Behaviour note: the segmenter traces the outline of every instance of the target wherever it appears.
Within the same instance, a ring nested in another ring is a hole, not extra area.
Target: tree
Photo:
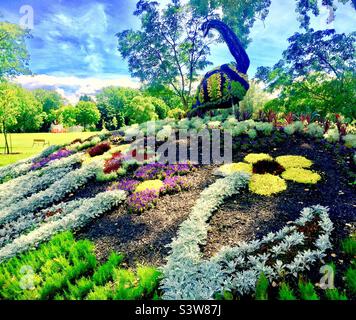
[[[32,92],[23,88],[19,86],[14,86],[16,96],[18,100],[18,113],[16,119],[16,124],[9,126],[8,131],[13,132],[21,132],[23,133],[28,132],[34,132],[38,131],[41,127],[46,116],[40,103],[34,96]]]
[[[79,101],[80,102],[76,105],[77,113],[76,119],[78,124],[83,125],[85,129],[89,127],[87,126],[92,126],[97,124],[100,120],[100,113],[95,103],[91,102]]]
[[[352,33],[348,35],[342,34],[338,34],[332,29],[314,32],[311,28],[308,32],[302,34],[298,32],[288,39],[290,45],[283,53],[283,57],[274,67],[259,67],[255,77],[265,82],[269,91],[277,89],[280,91],[279,95],[280,103],[283,107],[291,111],[298,109],[313,109],[318,111],[324,115],[329,112],[339,112],[349,116],[355,115],[354,104],[355,106],[355,76],[354,71],[356,66],[354,58],[355,52],[354,44],[356,33]]]
[[[127,110],[127,114],[131,115],[130,116],[130,120],[129,122],[130,124],[147,122],[148,121],[153,120],[157,120],[158,118],[153,101],[156,98],[151,98],[140,96],[136,96],[131,102],[128,106]]]
[[[1,51],[0,60],[0,81],[14,77],[23,74],[29,74],[31,73],[28,67],[30,58],[26,45],[26,39],[30,38],[29,31],[21,29],[18,25],[5,22],[0,22],[0,53]]]
[[[4,135],[5,145],[5,153],[10,154],[10,147],[8,141],[8,134],[11,132],[33,132],[38,130],[42,125],[44,114],[41,105],[35,98],[31,92],[17,85],[6,82],[2,82],[0,85],[0,121],[1,131]]]
[[[182,108],[183,108],[182,102],[180,98],[175,94],[173,90],[168,87],[167,85],[157,84],[152,84],[154,85],[150,85],[143,88],[143,94],[149,96],[158,98],[164,101],[166,105],[167,105],[169,109]]]
[[[107,129],[112,130],[117,129],[125,124],[125,115],[127,115],[126,109],[132,99],[137,96],[141,95],[140,91],[136,89],[127,88],[111,87],[106,87],[101,92],[96,95],[97,105],[100,112],[101,116],[105,123]]]
[[[89,96],[85,94],[85,95],[80,96],[79,101],[92,102],[94,102],[92,98],[92,97]]]
[[[168,107],[163,100],[155,97],[150,97],[150,101],[153,105],[155,109],[155,113],[156,113],[159,119],[164,119],[168,116],[167,115],[169,109]]]
[[[180,1],[176,0],[169,4],[161,11],[158,8],[158,2],[140,0],[137,4],[137,9],[134,14],[140,18],[141,22],[141,31],[127,30],[118,33],[118,49],[124,59],[128,60],[129,68],[132,76],[138,78],[143,82],[153,85],[157,84],[166,85],[181,99],[184,108],[188,108],[192,100],[193,83],[196,79],[198,70],[203,70],[209,63],[206,56],[210,53],[209,44],[213,42],[211,38],[204,39],[200,27],[204,19],[197,16],[193,10],[187,5],[181,5]]]
[[[6,83],[0,83],[0,119],[1,131],[4,135],[5,147],[5,153],[10,154],[10,149],[8,141],[8,129],[17,123],[17,117],[19,113],[19,100],[16,94],[16,88],[12,85]]]
[[[221,19],[229,25],[235,32],[245,46],[245,47],[252,41],[249,37],[250,31],[256,20],[260,20],[264,21],[268,15],[272,0],[241,0],[237,1],[225,0],[190,0],[191,5],[195,8],[200,15],[206,16],[218,10],[222,11]],[[295,0],[296,6],[296,11],[299,15],[298,18],[301,27],[307,30],[309,28],[311,15],[318,16],[320,11],[321,6],[328,8],[330,12],[329,22],[333,21],[334,13],[337,10],[336,3],[351,3],[356,10],[356,0],[323,0],[321,3],[316,0]]]
[[[43,125],[41,129],[44,131],[48,131],[52,122],[56,119],[56,112],[65,102],[65,101],[61,95],[55,91],[53,90],[37,89],[32,91],[35,97],[40,103],[45,114]]]
[[[241,113],[247,112],[247,113],[252,115],[257,113],[264,108],[264,105],[271,99],[268,93],[266,93],[260,85],[255,81],[251,81],[250,83],[250,87],[245,96],[243,100],[240,102],[239,107]]]
[[[78,109],[76,108],[71,105],[67,105],[63,106],[55,112],[56,116],[56,120],[60,123],[67,127],[75,126],[77,123]]]

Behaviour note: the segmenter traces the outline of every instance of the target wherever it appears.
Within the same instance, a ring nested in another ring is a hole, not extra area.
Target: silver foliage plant
[[[65,196],[83,186],[91,179],[95,177],[98,168],[102,167],[102,162],[93,162],[93,163],[78,169],[72,171],[68,173],[61,179],[52,184],[50,187],[18,202],[0,211],[0,226],[19,217],[27,215],[48,207],[56,202],[61,201]]]
[[[290,274],[296,276],[298,272],[308,269],[315,261],[322,259],[325,255],[325,251],[331,248],[330,237],[333,226],[328,214],[328,208],[319,205],[303,209],[300,217],[293,225],[285,227],[275,233],[270,233],[261,239],[241,243],[237,246],[224,248],[209,260],[203,260],[200,246],[205,244],[208,230],[208,220],[225,199],[233,194],[237,194],[248,184],[249,176],[244,173],[236,173],[228,177],[218,180],[202,192],[188,219],[179,228],[178,235],[170,245],[171,251],[166,264],[162,269],[164,275],[161,285],[164,299],[213,299],[217,292],[221,294],[226,291],[234,292],[240,295],[250,294],[254,291],[256,282],[262,272],[271,280]],[[313,250],[307,249],[297,254],[291,262],[283,263],[281,256],[293,248],[304,243],[305,237],[303,233],[297,231],[297,226],[303,226],[317,217],[321,232],[313,245]],[[274,243],[271,249],[264,253],[258,252],[262,245],[270,244]],[[266,262],[274,261],[273,267]]]
[[[36,161],[49,155],[59,149],[59,146],[55,145],[52,145],[45,149],[38,155],[24,159],[9,165],[1,167],[0,170],[0,181],[8,177],[12,179],[28,173],[34,161]]]
[[[33,194],[45,189],[58,180],[59,180],[72,170],[75,165],[81,162],[81,154],[76,154],[69,157],[56,160],[46,167],[45,167],[40,170],[32,171],[0,185],[0,210]]]
[[[126,199],[126,192],[119,190],[108,191],[97,194],[94,198],[87,199],[78,207],[72,211],[43,223],[39,227],[28,233],[20,236],[10,243],[0,249],[0,262],[41,243],[50,239],[53,235],[66,230],[75,230],[81,228],[93,219],[99,216],[117,206]]]
[[[55,221],[70,213],[74,210],[78,208],[83,204],[86,199],[81,197],[80,199],[64,202],[46,209],[44,209],[38,212],[29,214],[21,217],[2,226],[0,230],[0,247],[2,247],[21,235],[25,234],[32,230],[36,228],[43,223]]]

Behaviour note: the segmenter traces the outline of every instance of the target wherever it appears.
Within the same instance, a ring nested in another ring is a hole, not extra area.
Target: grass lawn
[[[7,165],[22,159],[27,158],[40,152],[48,146],[36,145],[32,147],[34,139],[43,139],[49,141],[50,145],[68,143],[78,138],[84,138],[84,139],[96,134],[95,132],[74,132],[70,133],[31,133],[15,134],[11,134],[12,145],[13,149],[12,152],[17,154],[7,155],[3,154],[4,150],[4,139],[3,135],[0,135],[0,166]]]

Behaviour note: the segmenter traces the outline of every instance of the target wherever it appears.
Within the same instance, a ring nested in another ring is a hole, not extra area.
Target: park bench
[[[50,145],[49,141],[47,141],[43,139],[34,139],[33,142],[32,148],[33,147],[36,145],[38,145],[42,144],[43,146],[48,145],[48,146]]]

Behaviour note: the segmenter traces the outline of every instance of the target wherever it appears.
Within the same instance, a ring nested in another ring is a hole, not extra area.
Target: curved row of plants
[[[238,122],[232,118],[223,119],[206,117],[174,121],[169,119],[144,126],[133,125],[113,134],[103,134],[83,141],[77,140],[68,145],[48,148],[40,155],[0,169],[0,177],[3,182],[0,186],[0,256],[1,266],[6,271],[14,260],[18,268],[31,252],[27,251],[50,239],[43,246],[62,238],[51,238],[64,231],[79,229],[100,215],[122,204],[132,213],[140,213],[153,207],[162,195],[188,190],[192,185],[188,175],[197,168],[190,163],[176,164],[156,163],[157,157],[154,151],[137,147],[135,140],[146,134],[153,134],[161,141],[165,141],[179,129],[223,128],[230,131],[234,137],[247,137],[252,140],[260,136],[269,136],[282,131],[286,134],[304,134],[321,138],[318,124],[293,123],[283,128],[276,128],[270,123],[262,123],[251,121]],[[301,218],[279,232],[237,247],[224,249],[209,260],[202,260],[200,248],[206,240],[208,226],[207,221],[227,197],[240,192],[249,185],[251,192],[258,173],[250,177],[253,159],[246,158],[246,163],[231,164],[238,167],[219,168],[226,177],[218,180],[204,191],[194,207],[188,220],[183,223],[171,245],[172,251],[162,271],[161,289],[157,291],[159,272],[153,269],[155,287],[150,287],[150,297],[161,295],[165,299],[236,297],[253,294],[256,284],[262,283],[262,274],[268,282],[301,272],[324,257],[325,253],[330,247],[330,234],[332,227],[327,208],[316,206],[304,209]],[[80,276],[87,273],[78,271],[78,275],[63,284],[54,285],[57,289],[49,295],[41,293],[33,298],[68,298],[73,294],[67,292],[70,284],[70,290],[85,290],[75,298],[103,297],[119,298],[113,277],[105,284],[94,283],[89,279],[80,280]],[[305,166],[290,167],[288,163],[291,159],[275,159],[286,168],[281,177],[286,180],[299,178],[302,169],[308,179],[318,179],[315,173],[307,171],[311,165],[308,159],[300,160]],[[90,198],[76,198],[77,191],[86,187],[95,180],[99,183],[106,183],[108,187]],[[334,143],[343,142],[351,152],[355,146],[355,136],[351,131],[342,138],[334,139]],[[138,268],[137,275],[131,271],[122,276],[135,283],[140,273]],[[8,280],[0,279],[0,288],[6,289]],[[135,298],[146,297],[141,288]],[[325,133],[325,139],[329,140],[330,132],[331,128]],[[11,293],[2,294],[4,298],[11,298]],[[313,234],[307,231],[313,229]],[[288,253],[293,251],[293,257]]]

